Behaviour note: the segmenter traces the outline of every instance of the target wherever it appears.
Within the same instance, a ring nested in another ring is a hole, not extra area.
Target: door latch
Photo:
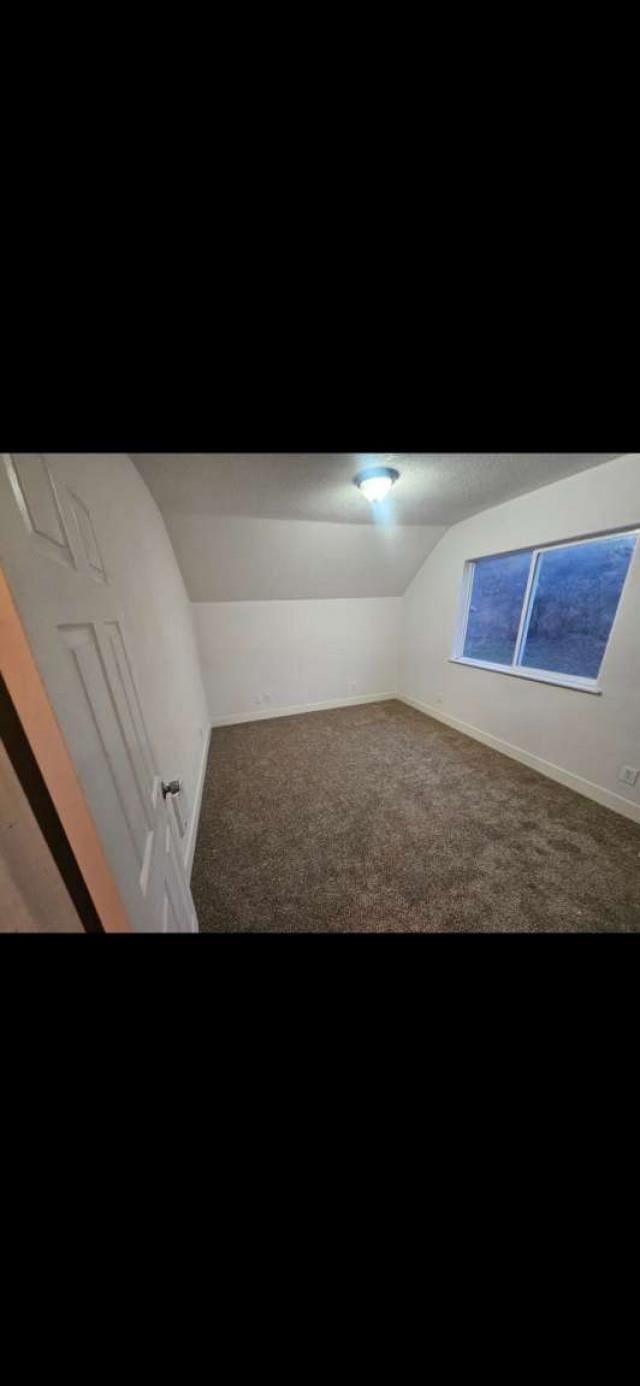
[[[181,790],[181,783],[177,778],[167,783],[163,782],[161,784],[163,798],[166,799],[167,795],[177,795]]]

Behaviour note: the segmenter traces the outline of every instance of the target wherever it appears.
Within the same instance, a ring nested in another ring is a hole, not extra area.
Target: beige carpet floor
[[[213,729],[192,878],[194,899],[202,932],[350,931],[447,932],[640,931],[640,826],[395,700],[386,702],[241,724]]]

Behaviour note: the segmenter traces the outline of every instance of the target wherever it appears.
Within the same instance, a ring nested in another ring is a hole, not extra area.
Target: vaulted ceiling
[[[617,454],[284,454],[133,454],[134,460],[163,513],[192,601],[203,601],[400,595],[446,528],[471,515],[613,458]],[[352,481],[364,466],[382,463],[394,466],[400,475],[381,511],[373,508]]]
[[[388,521],[404,525],[448,525],[544,485],[613,458],[615,454],[305,454],[134,454],[134,458],[162,511],[166,513],[228,515],[346,523],[375,523],[374,511],[352,481],[363,466],[389,462],[401,473],[388,502]]]

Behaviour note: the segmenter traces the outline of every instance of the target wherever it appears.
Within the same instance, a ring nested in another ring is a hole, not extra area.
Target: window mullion
[[[518,667],[521,651],[525,642],[533,602],[540,549],[533,549],[532,553],[526,589],[524,594],[519,625],[512,662],[512,667]]]

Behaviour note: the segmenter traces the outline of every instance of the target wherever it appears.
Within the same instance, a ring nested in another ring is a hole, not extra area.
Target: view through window
[[[537,670],[596,681],[637,539],[637,531],[557,546],[532,549],[475,560],[470,566],[470,595],[460,653],[462,658],[503,667]]]

